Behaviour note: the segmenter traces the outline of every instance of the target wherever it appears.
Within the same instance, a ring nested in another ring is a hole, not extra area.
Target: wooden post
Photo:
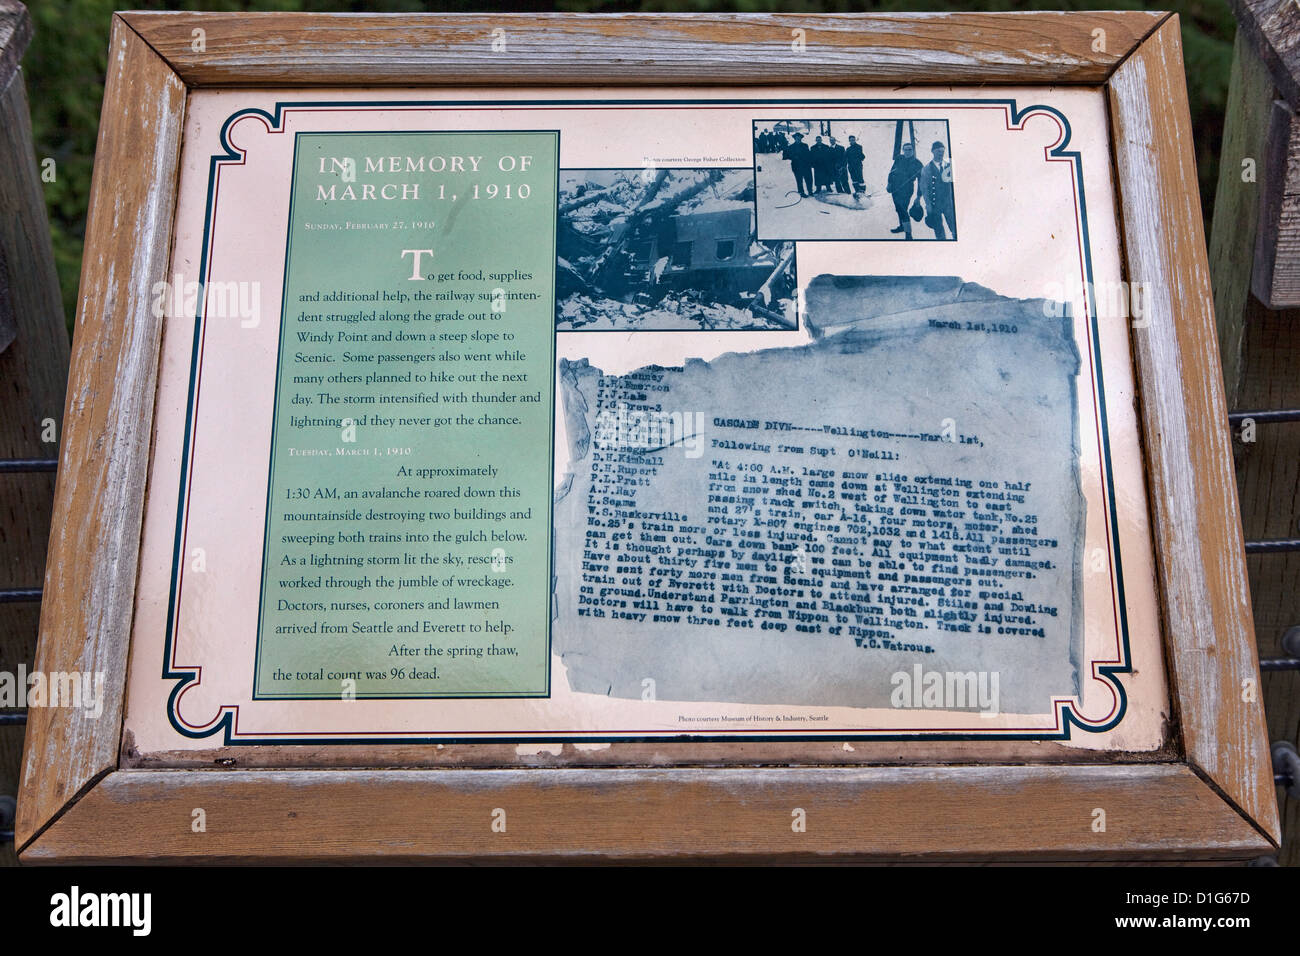
[[[1250,98],[1240,104],[1266,126],[1266,135],[1257,158],[1259,169],[1258,229],[1251,277],[1252,291],[1262,304],[1274,310],[1300,308],[1300,122],[1296,122],[1296,111],[1300,104],[1300,9],[1293,0],[1233,0],[1239,26],[1238,54],[1247,47],[1277,92],[1264,103],[1258,98],[1264,87],[1241,92]],[[1228,116],[1232,117],[1234,104],[1230,101]]]
[[[1241,379],[1245,308],[1249,296],[1260,213],[1259,163],[1264,153],[1274,89],[1269,71],[1240,30],[1235,44],[1209,249],[1216,316],[1227,403],[1230,409],[1241,407],[1237,390]]]
[[[1300,13],[1274,0],[1233,0],[1239,22],[1209,254],[1228,407],[1241,411],[1300,407],[1300,238],[1300,123],[1292,122],[1300,95]],[[1300,537],[1300,424],[1257,425],[1249,421],[1233,429],[1244,538],[1248,540]],[[1247,560],[1260,658],[1285,656],[1279,641],[1287,628],[1300,623],[1300,553],[1252,555]],[[1262,689],[1270,739],[1296,741],[1300,719],[1300,677],[1294,672],[1264,673]],[[1280,863],[1300,866],[1300,802],[1279,793],[1283,840]]]
[[[42,183],[34,152],[27,96],[19,62],[33,31],[26,8],[15,0],[0,0],[0,270],[12,321],[13,338],[0,354],[0,458],[56,458],[58,445],[45,439],[57,438],[60,430],[69,358],[69,343],[56,275]],[[55,477],[47,473],[0,475],[0,588],[39,587],[43,581]],[[30,668],[34,659],[40,606],[36,603],[0,604],[0,671],[16,672],[20,663]],[[24,732],[23,726],[0,727],[0,794],[15,794],[18,784]],[[16,863],[11,843],[0,847],[0,865]]]

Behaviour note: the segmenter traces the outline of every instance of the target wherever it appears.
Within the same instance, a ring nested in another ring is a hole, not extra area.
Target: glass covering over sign
[[[1104,97],[1092,90],[948,90],[942,96],[865,90],[653,90],[635,95],[408,91],[384,96],[195,92],[179,202],[177,233],[171,282],[158,293],[167,323],[126,723],[144,752],[183,752],[246,743],[701,740],[986,737],[1138,751],[1159,748],[1168,695],[1163,682],[1128,337],[1147,290],[1122,282]]]

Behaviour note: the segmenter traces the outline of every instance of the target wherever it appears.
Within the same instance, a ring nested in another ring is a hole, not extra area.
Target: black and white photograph
[[[922,119],[864,120],[839,118],[824,120],[793,119],[754,122],[755,176],[759,236],[764,240],[957,240],[951,143],[947,121]]]
[[[789,330],[797,327],[795,297],[795,250],[793,241],[759,241],[756,232],[753,179],[749,169],[657,169],[649,167],[630,169],[561,170],[558,217],[557,328],[562,331],[655,330]]]

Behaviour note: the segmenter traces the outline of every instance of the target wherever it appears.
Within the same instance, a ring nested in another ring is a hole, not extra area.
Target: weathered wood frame
[[[110,696],[100,721],[81,720],[65,709],[34,708],[30,716],[16,831],[21,858],[28,862],[625,859],[848,859],[915,862],[954,860],[1248,859],[1277,851],[1278,819],[1262,709],[1250,610],[1176,15],[1133,13],[794,16],[385,16],[126,13],[115,15],[89,220],[37,668],[107,672]],[[1104,88],[1109,98],[1127,277],[1155,290],[1147,326],[1132,332],[1164,634],[1175,713],[1175,754],[1162,762],[1058,765],[434,769],[139,769],[120,766],[121,720],[162,321],[149,310],[151,286],[166,277],[187,94],[195,88],[347,86],[782,84],[1073,84]],[[490,34],[504,27],[511,55],[491,53]],[[494,808],[508,808],[507,833],[489,830]],[[807,832],[792,832],[793,808],[808,811]],[[206,811],[206,833],[190,832],[195,808]],[[204,30],[205,52],[191,50],[194,29]],[[1093,828],[1095,808],[1107,811],[1104,832]]]

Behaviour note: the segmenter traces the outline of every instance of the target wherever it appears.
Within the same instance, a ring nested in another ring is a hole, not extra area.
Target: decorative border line
[[[279,101],[271,114],[260,108],[245,108],[228,116],[218,138],[225,152],[211,156],[199,278],[205,297],[197,307],[180,474],[180,485],[164,648],[163,680],[176,680],[168,698],[167,717],[180,735],[196,740],[223,732],[223,745],[325,744],[607,742],[747,742],[851,740],[1070,740],[1073,727],[1094,734],[1117,727],[1127,710],[1127,692],[1116,675],[1132,672],[1131,655],[1100,347],[1100,331],[1093,297],[1093,268],[1081,154],[1067,148],[1073,131],[1061,110],[1041,103],[1017,109],[1015,99],[927,98],[888,99],[832,98],[828,99],[713,99],[385,101]],[[890,728],[879,731],[828,728],[815,734],[785,733],[684,734],[651,730],[615,733],[548,731],[510,735],[492,731],[420,736],[382,731],[378,736],[285,731],[270,737],[243,737],[238,729],[239,705],[221,705],[212,722],[201,727],[183,724],[178,715],[179,699],[184,691],[201,683],[202,666],[176,666],[174,634],[180,587],[182,545],[188,522],[189,467],[193,456],[193,433],[206,304],[206,283],[214,231],[214,203],[220,166],[246,164],[246,154],[232,145],[227,137],[233,124],[250,115],[262,119],[270,132],[281,132],[288,112],[344,112],[370,108],[397,111],[439,109],[591,109],[665,107],[680,109],[706,109],[786,105],[804,108],[814,106],[901,108],[924,104],[953,109],[1003,109],[1008,130],[1022,130],[1027,119],[1036,114],[1050,115],[1062,129],[1057,143],[1044,147],[1045,162],[1067,162],[1074,171],[1076,232],[1085,279],[1089,366],[1094,387],[1094,417],[1103,478],[1104,509],[1112,602],[1119,641],[1116,660],[1091,660],[1092,678],[1109,686],[1115,698],[1110,714],[1093,722],[1075,711],[1074,698],[1054,697],[1051,704],[1055,722],[1051,728],[1005,728],[985,733],[958,730]]]

